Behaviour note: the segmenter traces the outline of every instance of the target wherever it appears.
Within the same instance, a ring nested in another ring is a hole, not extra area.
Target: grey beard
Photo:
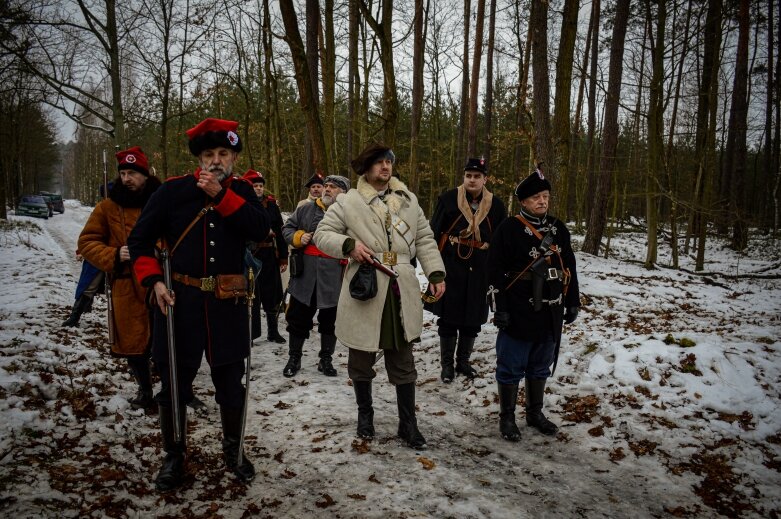
[[[332,205],[335,200],[335,197],[330,196],[326,195],[322,195],[321,199],[323,203],[326,207]]]
[[[219,175],[217,179],[220,183],[230,176],[232,172],[232,166],[229,166],[226,170],[222,170],[219,166],[212,166],[207,168],[201,165],[201,169],[210,172],[220,171]]]

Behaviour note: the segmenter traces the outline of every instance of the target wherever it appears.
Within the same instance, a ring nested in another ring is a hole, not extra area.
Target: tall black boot
[[[91,302],[91,298],[86,296],[82,295],[74,304],[72,308],[71,313],[67,320],[62,323],[61,327],[77,327],[81,316],[87,309]]]
[[[251,462],[248,460],[241,444],[241,431],[243,416],[243,409],[227,408],[224,406],[220,406],[220,410],[223,433],[223,439],[222,444],[224,457],[227,468],[233,472],[242,482],[247,483],[251,481],[255,476],[255,469]],[[241,464],[237,461],[241,448],[242,456]]]
[[[180,421],[182,428],[182,437],[180,442],[174,441],[174,434],[173,411],[171,407],[159,406],[159,418],[164,450],[166,452],[166,456],[155,480],[157,491],[166,492],[172,490],[180,486],[183,482],[185,474],[186,444],[186,406],[182,405],[180,409]]]
[[[426,441],[418,429],[415,412],[415,382],[396,386],[397,400],[399,419],[398,435],[406,442],[408,447],[415,449],[422,449],[426,448]]]
[[[296,335],[290,332],[289,340],[290,338],[289,347],[289,359],[283,370],[283,376],[288,377],[292,377],[301,369],[301,360],[303,345],[306,339],[305,337]]]
[[[504,384],[498,383],[498,389],[500,408],[500,432],[503,438],[509,441],[516,442],[520,441],[521,437],[520,432],[515,421],[515,412],[519,387],[518,384]]]
[[[353,385],[356,397],[356,401],[358,406],[358,414],[357,437],[365,439],[373,439],[375,434],[373,423],[372,381],[354,381]]]
[[[478,374],[476,370],[469,363],[475,340],[475,338],[459,336],[458,339],[458,345],[456,355],[456,364],[455,371],[463,375],[469,379],[475,378]]]
[[[527,425],[535,428],[545,435],[555,435],[559,428],[552,422],[547,419],[542,412],[546,379],[531,379],[527,378],[525,386],[526,390],[526,419]]]
[[[318,370],[327,376],[332,377],[337,375],[337,371],[332,364],[332,357],[334,353],[337,339],[335,335],[329,335],[323,334],[321,337],[321,348],[319,354],[320,359],[318,363]]]
[[[133,409],[151,408],[154,405],[153,390],[148,358],[141,356],[135,357],[128,357],[127,360],[128,365],[138,385],[137,395],[129,401]]]
[[[268,340],[270,342],[282,344],[286,343],[285,338],[279,333],[278,328],[277,318],[276,314],[267,314]]]
[[[441,366],[441,380],[445,383],[449,383],[453,381],[455,377],[454,366],[454,356],[456,348],[456,337],[444,337],[440,336]]]

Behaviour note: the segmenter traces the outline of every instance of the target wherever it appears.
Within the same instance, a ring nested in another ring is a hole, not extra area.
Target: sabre
[[[166,320],[168,351],[169,373],[169,381],[172,404],[174,441],[178,443],[182,438],[185,424],[181,422],[177,367],[176,360],[176,352],[174,328],[174,319],[173,306],[169,305],[166,308]],[[173,295],[171,273],[170,257],[168,249],[163,249],[160,255],[163,265],[164,282],[169,294]]]
[[[104,275],[104,289],[107,300],[107,312],[108,334],[108,344],[114,345],[116,340],[116,333],[114,321],[114,311],[112,291],[111,281],[111,277],[107,271]],[[102,149],[103,169],[103,198],[108,200],[108,175],[106,149]]]
[[[374,257],[371,258],[371,263],[374,268],[383,273],[389,277],[395,279],[399,277],[399,274],[393,270],[387,267]]]
[[[247,300],[248,318],[249,340],[249,353],[247,357],[245,377],[245,395],[239,441],[239,448],[237,460],[237,466],[241,466],[243,462],[243,452],[249,395],[251,368],[252,334],[252,309],[254,297],[255,283],[254,269],[250,267],[248,273],[248,283]]]

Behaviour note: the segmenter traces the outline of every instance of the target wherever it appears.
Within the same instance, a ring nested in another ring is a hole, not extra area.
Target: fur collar
[[[403,206],[409,203],[412,198],[411,193],[405,184],[395,177],[391,177],[386,193],[385,204],[392,213],[398,214]],[[363,174],[358,179],[357,190],[367,204],[374,206],[373,202],[379,195],[375,188],[366,181]]]
[[[144,187],[141,192],[133,192],[123,185],[120,179],[116,178],[109,192],[109,198],[123,208],[143,208],[151,195],[161,184],[160,180],[154,176],[147,177],[147,179]]]

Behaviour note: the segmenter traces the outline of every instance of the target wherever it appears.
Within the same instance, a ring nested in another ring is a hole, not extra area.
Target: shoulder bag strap
[[[174,252],[178,246],[184,238],[198,221],[213,207],[213,203],[210,203],[200,210],[196,216],[182,233],[174,245],[170,252],[170,257],[172,257]]]

